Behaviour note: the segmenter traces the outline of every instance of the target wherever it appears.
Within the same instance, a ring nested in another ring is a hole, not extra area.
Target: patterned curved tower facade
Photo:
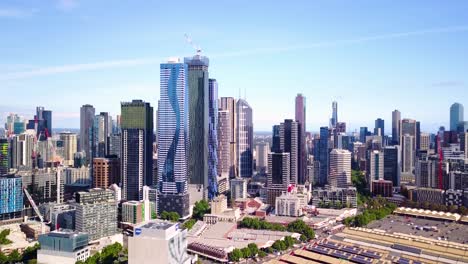
[[[218,173],[217,169],[218,161],[218,135],[217,131],[218,125],[218,84],[216,79],[209,79],[209,107],[209,115],[208,138],[208,199],[211,200],[217,195],[218,191],[218,186],[217,179]]]
[[[180,216],[184,217],[189,214],[189,207],[187,179],[189,136],[189,118],[187,76],[188,69],[186,64],[174,60],[160,65],[160,99],[158,107],[158,196],[158,211],[178,212]]]

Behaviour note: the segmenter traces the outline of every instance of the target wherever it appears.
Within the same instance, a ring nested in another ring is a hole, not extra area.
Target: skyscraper
[[[400,143],[403,141],[402,138],[404,135],[408,134],[408,135],[413,137],[413,151],[417,150],[416,149],[416,141],[417,127],[416,120],[410,119],[402,119],[400,125]]]
[[[290,156],[290,178],[291,184],[298,185],[298,178],[299,152],[299,126],[298,122],[296,122],[290,119],[286,119],[283,123],[280,124],[280,152],[285,153],[290,153],[289,158]]]
[[[73,166],[74,164],[74,155],[77,151],[77,135],[73,133],[69,132],[63,132],[61,133],[60,134],[60,138],[63,142],[64,152],[63,160],[63,164],[67,166]]]
[[[268,163],[267,186],[267,203],[271,205],[275,205],[276,197],[280,196],[282,192],[286,191],[291,183],[290,178],[290,153],[270,153],[268,156]]]
[[[416,133],[415,137],[416,145],[416,150],[418,151],[420,150],[421,138],[421,129],[420,127],[421,125],[419,121],[417,121],[416,124]]]
[[[330,120],[330,126],[333,128],[335,128],[338,121],[338,103],[335,101],[333,101],[332,104],[332,118]]]
[[[307,156],[306,139],[306,98],[301,94],[296,95],[295,108],[295,120],[299,125],[299,139],[298,156],[299,154],[298,163],[298,183],[303,184],[305,183],[306,179]]]
[[[158,106],[158,209],[159,213],[164,211],[173,212],[177,212],[180,216],[185,217],[189,215],[188,176],[187,178],[189,142],[189,89],[187,85],[188,68],[186,63],[181,63],[177,60],[171,60],[160,65],[160,100]]]
[[[189,116],[190,124],[189,128],[190,132],[189,149],[189,182],[192,184],[202,184],[206,193],[208,189],[208,147],[209,113],[209,81],[208,70],[209,62],[208,58],[198,55],[196,55],[191,58],[185,58],[184,61],[188,68],[188,75],[187,82],[189,93]]]
[[[258,172],[267,172],[268,170],[268,155],[270,152],[269,142],[261,142],[256,145],[256,168]]]
[[[218,175],[224,175],[229,176],[230,171],[231,167],[231,136],[232,136],[231,129],[231,115],[229,110],[221,110],[221,108],[218,112],[218,130],[217,134],[218,138],[218,156],[217,154],[218,160],[217,169]]]
[[[5,175],[8,173],[9,169],[9,144],[8,139],[4,138],[0,138],[0,176]]]
[[[360,127],[360,134],[359,132],[360,139],[359,141],[363,143],[366,143],[366,137],[368,134],[368,127]]]
[[[455,103],[451,105],[450,110],[450,131],[457,131],[458,125],[460,122],[464,121],[464,108],[462,104],[458,103]]]
[[[281,151],[281,145],[280,129],[280,125],[274,125],[272,129],[272,143],[271,152],[276,153],[280,153]]]
[[[375,122],[374,135],[381,136],[384,138],[384,120],[380,118],[376,119]]]
[[[208,101],[209,115],[208,138],[208,199],[211,200],[216,196],[218,192],[217,181],[218,172],[217,171],[218,158],[217,154],[218,146],[218,137],[217,133],[218,121],[218,82],[214,79],[209,79],[209,90]]]
[[[319,176],[318,180],[317,185],[322,186],[323,186],[328,183],[329,161],[330,146],[329,143],[329,128],[327,127],[321,127],[320,130],[320,138],[318,144],[318,148],[316,160],[320,162]]]
[[[414,136],[408,134],[404,134],[402,137],[402,167],[402,172],[408,173],[412,173],[413,172],[414,164],[414,158],[415,154],[413,146],[414,146]]]
[[[392,113],[392,141],[394,145],[398,145],[400,142],[400,129],[401,115],[400,111],[396,110],[395,109]]]
[[[240,177],[251,177],[253,174],[253,122],[252,109],[248,103],[244,99],[239,99],[236,104],[237,116],[237,129],[236,133],[237,143],[237,155],[238,172]]]
[[[93,188],[101,188],[106,189],[113,184],[120,185],[120,172],[121,174],[120,166],[120,162],[119,158],[113,156],[109,156],[105,158],[93,158]]]
[[[384,163],[385,159],[384,152],[383,152],[379,150],[374,150],[369,153],[370,157],[369,161],[368,178],[368,182],[372,188],[372,181],[377,180],[384,180]]]
[[[236,135],[237,127],[237,117],[236,102],[233,97],[221,97],[219,101],[219,109],[222,110],[229,111],[230,129],[231,136],[230,137],[231,142],[230,143],[230,179],[238,176],[237,168],[237,133]]]
[[[329,184],[334,187],[341,188],[347,188],[351,183],[351,154],[348,150],[338,149],[333,149],[330,153],[330,167]]]
[[[47,140],[47,138],[52,136],[52,111],[48,110],[45,110],[45,108],[39,105],[36,109],[36,115],[34,116],[34,120],[30,120],[28,125],[28,129],[35,129],[37,134],[37,137],[39,141],[43,141]]]
[[[393,182],[393,186],[396,187],[400,186],[401,173],[402,169],[401,158],[401,148],[398,144],[394,146],[389,146],[384,148],[384,180],[388,180]]]
[[[88,105],[83,105],[80,109],[80,148],[79,146],[80,151],[84,151],[86,154],[86,159],[89,165],[92,160],[91,145],[90,143],[91,139],[91,133],[94,122],[95,110],[92,105],[86,104]]]
[[[112,122],[108,112],[101,112],[100,114],[95,116],[92,131],[93,131],[92,136],[92,157],[104,157],[109,154],[109,140],[110,134],[112,130],[111,124]]]
[[[125,102],[121,103],[121,125],[122,131],[121,142],[122,151],[121,156],[122,195],[124,200],[134,200],[138,201],[142,199],[143,195],[143,185],[152,185],[152,159],[153,125],[153,109],[150,104],[138,99],[131,102]]]

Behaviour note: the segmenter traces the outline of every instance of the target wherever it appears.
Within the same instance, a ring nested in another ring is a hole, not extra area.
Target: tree
[[[267,256],[267,253],[265,251],[261,250],[258,252],[258,257],[261,258],[263,258]]]
[[[161,219],[165,220],[169,220],[170,221],[175,222],[179,221],[180,217],[180,215],[176,212],[171,212],[163,211],[161,214]]]
[[[237,262],[241,259],[243,258],[242,251],[239,249],[234,249],[228,256],[230,261]]]
[[[194,226],[197,221],[198,220],[193,219],[191,219],[187,221],[183,224],[183,227],[189,230],[191,230],[193,226]]]
[[[251,255],[252,256],[256,256],[259,252],[258,246],[254,243],[249,243],[247,247],[249,248]]]
[[[457,211],[457,206],[453,205],[450,205],[448,209],[450,213],[456,213]]]
[[[462,215],[468,215],[468,208],[464,207],[466,206],[462,206],[458,208],[458,212]]]
[[[157,219],[157,215],[156,211],[152,211],[151,214],[151,219]]]
[[[0,232],[0,245],[7,245],[12,243],[13,242],[6,237],[9,235],[10,235],[10,229],[6,229]]]
[[[198,220],[203,220],[203,217],[205,214],[210,212],[210,208],[209,204],[206,200],[202,200],[196,202],[193,209],[193,218],[197,219]]]
[[[252,257],[252,253],[248,247],[244,247],[246,248],[242,248],[241,250],[243,257],[244,258],[248,258]]]
[[[17,263],[21,261],[22,259],[22,257],[18,250],[16,250],[16,249],[12,251],[8,256],[8,261],[11,263]]]

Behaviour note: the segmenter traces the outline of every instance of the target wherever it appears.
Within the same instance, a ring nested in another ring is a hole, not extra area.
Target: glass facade
[[[152,185],[152,166],[153,120],[153,109],[150,104],[139,100],[133,100],[132,102],[126,103],[122,103],[121,108],[121,124],[122,128],[121,145],[122,151],[121,155],[122,164],[121,169],[122,183],[123,187],[122,194],[124,200],[129,200],[140,201],[143,197],[143,186],[148,185]]]
[[[0,220],[5,219],[11,219],[10,215],[17,212],[21,212],[23,208],[22,177],[16,177],[13,175],[9,175],[7,176],[1,176],[0,179]],[[21,214],[18,215],[21,217]]]
[[[158,136],[158,165],[157,169],[158,175],[158,208],[159,212],[166,211],[174,211],[179,213],[183,217],[188,215],[188,193],[187,178],[189,135],[189,93],[187,84],[188,64],[173,62],[160,64],[160,100],[158,106]]]
[[[48,234],[40,235],[38,240],[41,246],[41,250],[46,250],[66,252],[73,252],[87,246],[89,241],[89,235],[84,233],[79,233],[71,231],[55,231]]]
[[[209,108],[208,147],[208,199],[211,200],[216,196],[218,192],[217,179],[218,174],[217,170],[218,158],[217,154],[218,146],[218,136],[217,132],[218,122],[218,82],[214,79],[209,79]]]
[[[322,186],[324,186],[328,181],[329,157],[330,150],[329,141],[329,131],[328,127],[321,127],[320,130],[320,138],[318,143],[318,147],[316,160],[320,162],[320,167],[319,176],[318,180],[317,185]]]
[[[457,130],[459,123],[464,121],[464,108],[462,104],[458,103],[454,103],[450,108],[450,131],[457,131]]]
[[[7,174],[9,170],[9,144],[8,139],[0,139],[0,176],[3,175]]]
[[[252,177],[253,173],[253,122],[252,109],[248,103],[242,99],[237,100],[237,125],[236,129],[237,146],[237,160],[239,176],[244,178],[247,177]]]

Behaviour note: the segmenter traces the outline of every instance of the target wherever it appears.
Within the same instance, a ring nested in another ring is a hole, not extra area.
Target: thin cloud
[[[0,18],[26,18],[31,16],[39,10],[36,9],[28,9],[8,8],[0,8]]]
[[[65,11],[69,11],[74,9],[78,7],[79,5],[78,1],[76,0],[59,0],[58,3],[57,7],[62,10]]]
[[[127,60],[120,60],[97,62],[93,63],[77,64],[64,65],[60,66],[49,67],[39,68],[27,71],[8,73],[0,76],[0,80],[14,80],[23,79],[40,76],[45,76],[63,73],[68,73],[85,71],[100,70],[114,68],[125,67],[138,66],[142,65],[157,64],[163,60],[157,59],[129,59]]]
[[[244,50],[214,54],[209,54],[210,58],[240,57],[245,56],[275,53],[318,48],[367,43],[368,42],[419,36],[438,34],[468,32],[468,25],[436,28],[422,30],[405,32],[385,34],[332,41],[319,42],[303,45],[279,47],[260,48],[248,50]],[[76,72],[98,70],[121,67],[128,67],[161,63],[162,59],[150,59],[136,58],[138,59],[119,60],[105,61],[92,63],[76,64],[39,68],[33,70],[7,73],[0,76],[1,81],[23,79],[40,76],[44,76],[62,73],[71,73]]]

